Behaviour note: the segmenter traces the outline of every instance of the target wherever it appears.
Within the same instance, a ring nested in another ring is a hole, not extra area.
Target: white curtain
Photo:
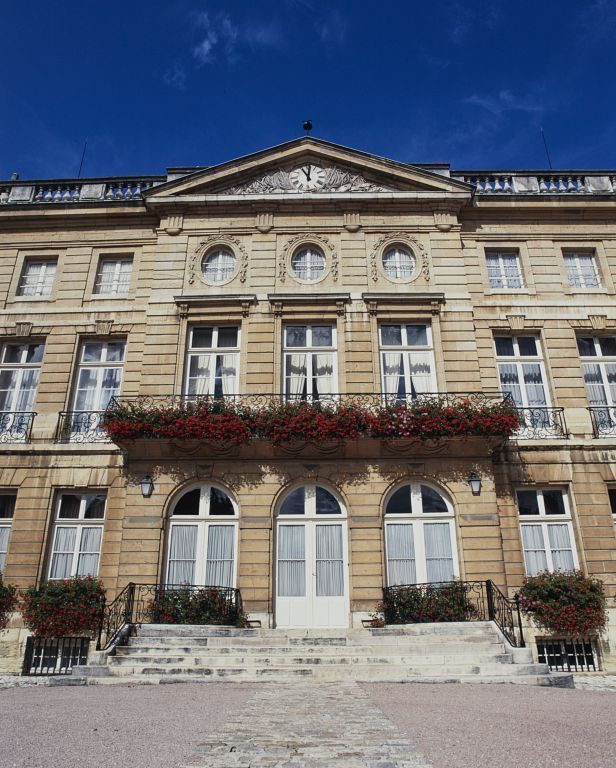
[[[10,526],[2,526],[0,529],[0,572],[3,571],[5,559],[8,548],[8,543],[10,532]]]
[[[403,357],[401,353],[397,352],[387,352],[382,354],[383,364],[383,377],[385,393],[387,395],[397,396],[399,387],[400,377],[403,376]]]
[[[548,535],[552,557],[554,570],[570,571],[574,569],[574,561],[568,524],[548,524]]]
[[[14,404],[12,410],[19,411],[33,411],[34,403],[39,377],[39,369],[30,369],[23,371],[20,387]]]
[[[426,559],[427,582],[438,582],[449,581],[454,578],[454,572],[451,541],[451,524],[447,522],[440,522],[436,523],[424,523],[424,540]]]
[[[286,359],[286,393],[289,398],[293,400],[300,399],[304,391],[306,380],[306,354],[287,354]]]
[[[526,565],[527,575],[531,576],[535,575],[541,571],[546,570],[548,565],[545,549],[542,527],[539,525],[522,524],[521,527],[522,541],[526,559]]]
[[[411,392],[414,395],[432,391],[432,352],[412,352],[409,354],[410,360]]]
[[[316,525],[316,596],[344,596],[344,569],[343,546],[343,534],[341,525]]]
[[[56,527],[50,572],[50,578],[55,579],[62,579],[71,577],[71,569],[76,538],[77,531],[77,527]]]
[[[409,523],[386,524],[386,546],[388,570],[388,586],[413,584],[417,582],[415,557],[413,524]]]
[[[607,405],[607,398],[599,364],[593,363],[585,363],[582,365],[587,392],[589,402],[591,406]]]
[[[209,394],[212,360],[212,355],[208,354],[196,354],[190,356],[188,388],[188,395],[193,396],[205,396]]]
[[[600,284],[595,266],[594,256],[587,254],[587,255],[578,255],[579,263],[579,270],[583,287],[589,288],[594,287],[599,287]]]
[[[221,367],[222,387],[223,395],[227,396],[236,394],[237,358],[237,354],[225,354],[221,356]]]
[[[305,526],[278,525],[278,596],[283,597],[306,596],[305,533]]]
[[[194,584],[198,526],[194,525],[172,525],[170,535],[167,584]]]
[[[0,371],[0,411],[7,411],[18,410],[14,407],[13,403],[17,385],[18,375],[17,371],[5,370]]]
[[[82,576],[91,575],[95,577],[98,573],[99,558],[102,534],[102,528],[98,527],[82,527],[77,571],[77,575]]]
[[[313,367],[313,378],[316,385],[316,391],[319,395],[319,399],[326,399],[334,392],[333,379],[333,357],[331,353],[323,353],[312,355]]]
[[[230,525],[209,525],[205,585],[229,587],[234,587],[233,575],[235,527]]]
[[[506,287],[510,289],[523,288],[522,283],[519,265],[519,261],[517,255],[512,253],[509,254],[505,253],[501,255]]]
[[[81,368],[79,372],[74,411],[91,411],[96,410],[97,378],[97,369],[91,368]]]
[[[504,394],[510,393],[516,406],[521,407],[523,404],[518,374],[516,365],[512,363],[499,363],[498,365],[501,388]]]

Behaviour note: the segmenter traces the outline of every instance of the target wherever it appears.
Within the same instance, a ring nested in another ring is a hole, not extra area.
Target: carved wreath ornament
[[[237,238],[231,235],[213,234],[201,241],[198,247],[189,259],[188,268],[188,282],[190,285],[194,284],[197,274],[202,275],[201,266],[201,262],[205,254],[215,245],[227,246],[235,255],[238,259],[239,269],[234,277],[238,277],[240,282],[243,283],[247,280],[248,258],[248,254],[242,242]]]
[[[286,279],[287,272],[290,271],[290,260],[297,248],[302,245],[318,244],[322,249],[325,254],[330,273],[334,282],[337,282],[339,274],[338,257],[334,246],[326,236],[309,233],[295,236],[286,242],[280,254],[278,264],[278,276],[279,282],[284,283]]]
[[[372,281],[376,283],[379,278],[379,273],[382,269],[381,259],[388,246],[399,243],[403,245],[408,245],[412,252],[416,260],[416,267],[413,274],[407,282],[412,282],[422,275],[426,282],[430,282],[430,269],[429,258],[424,245],[413,235],[403,232],[399,232],[394,234],[390,233],[381,237],[375,244],[372,252],[370,256],[370,272]]]

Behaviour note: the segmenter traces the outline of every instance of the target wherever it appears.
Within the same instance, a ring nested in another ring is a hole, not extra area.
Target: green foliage
[[[527,577],[519,595],[521,608],[528,617],[532,619],[539,628],[572,637],[581,637],[598,633],[604,628],[607,620],[606,603],[603,584],[600,580],[586,577],[579,571],[572,572],[543,572],[535,576]]]
[[[228,593],[215,587],[194,588],[188,587],[179,587],[171,589],[160,589],[147,608],[148,619],[153,623],[167,624],[218,625],[246,626],[246,617],[235,604],[229,601]]]
[[[90,576],[61,580],[50,580],[37,587],[29,587],[22,598],[22,612],[25,625],[37,637],[60,637],[94,633],[98,629],[105,602],[105,591],[101,581]]]
[[[467,621],[477,617],[477,609],[469,596],[467,585],[457,582],[393,587],[387,590],[383,602],[378,607],[378,612],[373,619],[373,625],[378,626],[379,618],[378,613],[382,614],[384,624],[400,624]]]
[[[18,600],[16,587],[12,585],[3,583],[2,573],[0,570],[0,630],[5,628],[7,625],[11,614],[17,606]]]

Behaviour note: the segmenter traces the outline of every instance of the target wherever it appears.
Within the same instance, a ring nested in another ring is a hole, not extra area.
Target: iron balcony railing
[[[59,414],[58,424],[56,431],[55,441],[61,443],[84,443],[103,442],[108,441],[107,435],[101,426],[101,420],[106,411],[64,411]]]
[[[385,624],[399,624],[445,622],[493,621],[513,647],[525,647],[521,616],[517,594],[513,600],[506,597],[491,579],[483,581],[452,581],[390,586],[383,589],[383,607]]]
[[[568,433],[564,416],[564,408],[551,408],[540,406],[534,406],[530,407],[518,407],[517,410],[519,415],[521,426],[514,437],[518,439],[543,439],[568,438]]]
[[[595,438],[605,437],[612,437],[616,436],[616,406],[606,406],[593,406],[588,408],[591,418]]]
[[[2,411],[0,414],[0,443],[30,443],[33,422],[36,415],[35,412]]]
[[[231,587],[181,584],[138,584],[130,582],[111,603],[106,604],[102,610],[97,642],[97,650],[106,650],[115,645],[122,645],[126,643],[133,625],[155,623],[178,623],[165,618],[164,597],[181,592],[206,600],[215,597],[215,611],[210,621],[202,623],[213,623],[221,625],[236,625],[241,618],[243,609],[240,590]]]

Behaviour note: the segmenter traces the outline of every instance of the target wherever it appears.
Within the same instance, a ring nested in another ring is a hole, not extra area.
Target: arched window
[[[213,485],[205,484],[183,493],[173,504],[170,517],[165,580],[168,585],[189,584],[228,587],[235,587],[236,577],[237,505],[223,489]]]
[[[291,262],[292,270],[295,277],[306,282],[313,282],[318,280],[323,276],[326,266],[326,260],[324,255],[320,249],[312,246],[308,246],[300,249],[293,255]]]
[[[387,581],[390,586],[406,584],[447,582],[459,575],[455,537],[453,506],[437,489],[423,483],[413,482],[396,489],[388,498],[385,505],[385,544],[387,563]]]

